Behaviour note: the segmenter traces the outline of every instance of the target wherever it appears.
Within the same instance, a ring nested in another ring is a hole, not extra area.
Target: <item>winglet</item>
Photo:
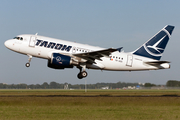
[[[119,51],[120,53],[123,47],[121,47],[116,49]]]

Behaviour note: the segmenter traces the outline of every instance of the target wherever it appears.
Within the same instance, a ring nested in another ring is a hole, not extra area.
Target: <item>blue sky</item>
[[[145,42],[167,24],[176,26],[171,38],[163,55],[162,60],[167,60],[171,61],[171,69],[166,70],[131,72],[124,72],[118,71],[118,72],[94,70],[87,70],[88,74],[87,83],[108,82],[139,82],[143,83],[148,82],[158,84],[164,84],[169,80],[180,80],[179,71],[180,66],[179,63],[180,56],[179,58],[180,18],[179,12],[180,10],[180,1],[156,0],[157,1],[131,0],[126,1],[120,0],[31,0],[27,1],[23,0],[2,0],[0,6],[0,52],[1,56],[0,63],[0,83],[15,84],[21,83],[32,84],[41,84],[44,82],[49,82],[54,81],[60,83],[83,84],[85,80],[80,80],[76,77],[79,70],[75,68],[62,70],[54,70],[47,67],[47,60],[36,58],[32,59],[30,68],[26,68],[25,64],[28,60],[27,56],[16,53],[9,50],[4,46],[4,42],[20,34],[34,34],[38,32],[39,35],[62,39],[97,46],[108,48],[113,47],[115,48],[122,47],[125,52],[133,51]]]

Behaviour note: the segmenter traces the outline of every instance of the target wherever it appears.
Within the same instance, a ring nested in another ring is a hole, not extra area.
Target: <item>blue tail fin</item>
[[[156,60],[160,60],[161,57],[163,52],[164,52],[166,46],[168,42],[174,28],[174,26],[168,25],[167,25],[154,36],[149,40],[145,43],[139,48],[133,52],[133,54],[145,57],[151,58]]]

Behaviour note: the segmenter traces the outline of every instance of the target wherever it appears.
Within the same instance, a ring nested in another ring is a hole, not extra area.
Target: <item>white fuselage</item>
[[[6,41],[5,44],[6,47],[16,52],[27,55],[32,55],[30,56],[46,59],[50,59],[53,52],[54,53],[58,53],[70,56],[73,56],[73,54],[89,52],[101,50],[105,49],[104,48],[96,47],[88,45],[71,42],[63,40],[56,39],[42,36],[26,34],[27,35],[21,35],[17,36],[23,38],[23,40],[11,39]],[[86,68],[95,69],[107,70],[118,71],[130,71],[143,70],[147,70],[166,69],[171,67],[168,63],[164,63],[160,65],[150,65],[145,63],[145,62],[152,61],[156,61],[156,60],[132,54],[133,53],[128,53],[116,51],[117,52],[114,52],[109,56],[102,57],[101,60],[95,60],[95,63],[91,64],[87,64]],[[38,45],[38,40],[41,40],[41,44],[43,41],[44,43],[41,47],[39,43]],[[59,46],[53,46],[53,43],[59,44]]]

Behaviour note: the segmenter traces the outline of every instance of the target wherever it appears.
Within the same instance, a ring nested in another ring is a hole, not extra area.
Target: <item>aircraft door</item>
[[[73,47],[72,53],[76,53],[76,47]]]
[[[35,46],[36,38],[35,36],[31,36],[30,38],[29,45],[30,47],[34,47]]]
[[[127,61],[126,66],[132,67],[133,60],[133,56],[132,55],[128,55],[127,57]]]

